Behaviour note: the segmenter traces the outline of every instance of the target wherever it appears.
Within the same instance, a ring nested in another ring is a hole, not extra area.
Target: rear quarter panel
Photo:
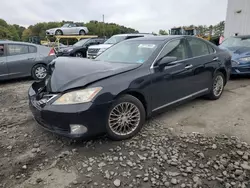
[[[37,56],[35,64],[41,63],[47,65],[54,59],[56,58],[56,55],[53,55],[49,56],[49,53],[52,48],[44,46],[38,46],[37,49],[38,49],[37,52]]]

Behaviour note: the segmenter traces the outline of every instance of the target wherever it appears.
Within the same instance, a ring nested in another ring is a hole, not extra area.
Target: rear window
[[[37,52],[37,48],[34,46],[29,46],[29,53],[36,53]]]

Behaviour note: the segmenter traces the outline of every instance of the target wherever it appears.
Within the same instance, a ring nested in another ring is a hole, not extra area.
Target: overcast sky
[[[69,20],[87,22],[91,20],[96,20],[101,21],[103,13],[105,16],[105,22],[112,22],[137,29],[141,32],[157,32],[161,29],[168,29],[174,26],[189,25],[193,24],[196,25],[200,24],[205,25],[213,25],[225,19],[226,16],[227,0],[0,0],[0,18],[4,19],[9,23],[14,24],[18,24],[26,26],[40,22]]]

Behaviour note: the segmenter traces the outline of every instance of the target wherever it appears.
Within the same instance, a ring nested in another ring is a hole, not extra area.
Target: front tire
[[[55,35],[59,36],[64,34],[63,33],[61,30],[57,30],[55,33]]]
[[[113,140],[122,140],[130,138],[136,135],[141,129],[145,121],[146,113],[145,114],[145,109],[143,105],[140,100],[139,100],[133,96],[129,95],[123,95],[115,101],[113,105],[111,107],[108,114],[106,126],[107,133],[109,138]]]
[[[218,72],[216,73],[215,74],[215,75],[213,79],[212,88],[210,92],[207,96],[210,100],[216,100],[220,98],[223,92],[225,84],[225,78],[223,74],[224,73]]]
[[[45,65],[41,64],[36,64],[38,65],[35,65],[32,69],[31,73],[33,78],[36,80],[41,80],[47,77],[47,67]]]

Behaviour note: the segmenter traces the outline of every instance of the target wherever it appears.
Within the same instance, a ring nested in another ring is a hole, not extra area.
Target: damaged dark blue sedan
[[[49,77],[45,80],[33,83],[29,90],[30,108],[37,122],[46,129],[61,135],[73,138],[87,138],[102,134],[107,134],[112,140],[121,140],[129,138],[137,134],[142,127],[146,119],[150,117],[151,115],[169,107],[177,105],[200,96],[205,96],[213,100],[219,99],[230,75],[231,65],[231,57],[229,53],[204,40],[195,37],[187,36],[153,36],[127,40],[117,44],[108,49],[93,60],[76,58],[60,57],[56,59],[50,64],[49,71]]]

